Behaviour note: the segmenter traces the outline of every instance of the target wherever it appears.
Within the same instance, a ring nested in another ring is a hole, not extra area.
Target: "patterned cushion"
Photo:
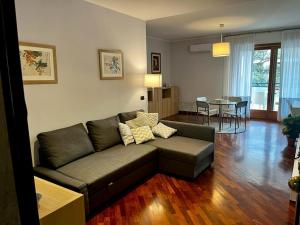
[[[147,126],[146,117],[142,116],[139,117],[128,121],[126,121],[126,123],[131,129],[140,127],[145,126]]]
[[[154,134],[163,138],[168,138],[173,135],[173,134],[177,132],[177,130],[173,128],[167,126],[162,123],[160,123],[151,129]]]
[[[155,138],[149,126],[142,126],[144,127],[140,127],[133,129],[131,129],[131,131],[135,140],[136,144],[140,144],[150,140],[156,139]]]
[[[123,123],[119,123],[119,129],[121,136],[122,139],[125,146],[126,146],[131,143],[134,143],[134,138],[131,131],[129,126]]]
[[[150,126],[152,128],[158,124],[158,113],[149,113],[141,112],[137,112],[137,118],[142,117],[144,117],[146,122],[146,125]]]

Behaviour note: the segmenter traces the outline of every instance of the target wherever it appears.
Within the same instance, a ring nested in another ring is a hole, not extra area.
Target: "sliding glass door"
[[[272,120],[276,120],[279,103],[280,74],[280,53],[281,55],[280,43],[271,44],[257,45],[256,44],[253,59],[253,72],[251,90],[251,102],[250,106],[251,112],[251,118],[255,118]]]

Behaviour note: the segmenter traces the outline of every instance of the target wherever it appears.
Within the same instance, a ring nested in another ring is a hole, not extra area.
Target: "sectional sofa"
[[[38,150],[40,163],[34,167],[35,175],[73,190],[84,194],[86,214],[88,215],[112,198],[124,190],[159,171],[185,178],[196,178],[201,172],[212,164],[214,160],[214,146],[215,132],[214,128],[200,125],[161,120],[162,123],[170,127],[177,129],[177,133],[173,136],[167,139],[157,138],[155,140],[142,144],[131,144],[127,146],[123,145],[118,129],[118,123],[127,121],[136,117],[136,111],[132,112],[121,113],[116,116],[101,120],[87,122],[88,134],[83,124],[79,124],[69,127],[53,131],[41,133],[38,136],[39,145]]]

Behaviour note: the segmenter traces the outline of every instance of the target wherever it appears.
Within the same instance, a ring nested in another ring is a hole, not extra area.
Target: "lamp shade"
[[[145,74],[144,82],[144,86],[147,87],[152,88],[161,87],[162,85],[162,75],[160,74]]]
[[[230,43],[228,42],[221,42],[219,43],[214,43],[212,47],[213,57],[222,57],[229,56],[230,54]]]

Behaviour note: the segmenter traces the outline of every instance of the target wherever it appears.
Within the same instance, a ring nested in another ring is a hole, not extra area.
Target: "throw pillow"
[[[141,116],[139,117],[138,117],[134,119],[127,121],[126,122],[126,123],[131,129],[140,127],[144,126],[148,126],[147,125],[146,117],[142,116]]]
[[[158,124],[158,113],[149,113],[141,112],[137,112],[137,118],[141,117],[145,117],[146,123],[146,124],[152,128]]]
[[[118,126],[119,120],[117,116],[114,116],[109,118],[93,121],[89,121],[86,123],[89,133],[89,135],[96,151],[101,151],[113,146],[122,142],[118,128]]]
[[[158,123],[158,125],[156,125],[156,126],[152,128],[152,132],[156,135],[163,138],[168,138],[173,135],[173,134],[177,132],[177,130],[173,128],[167,126],[162,123]]]
[[[131,143],[134,143],[134,138],[131,131],[129,126],[128,125],[123,123],[119,123],[119,129],[121,136],[122,139],[125,146],[126,146]]]
[[[47,167],[53,168],[55,169],[73,161],[89,154],[94,153],[94,148],[82,123],[76,125],[52,131],[46,132],[41,133],[37,135],[40,147],[39,150],[39,155],[41,164]]]
[[[136,144],[140,144],[148,141],[151,140],[155,139],[151,130],[149,126],[142,126],[144,127],[140,127],[133,129],[131,129],[131,131],[135,140]]]

